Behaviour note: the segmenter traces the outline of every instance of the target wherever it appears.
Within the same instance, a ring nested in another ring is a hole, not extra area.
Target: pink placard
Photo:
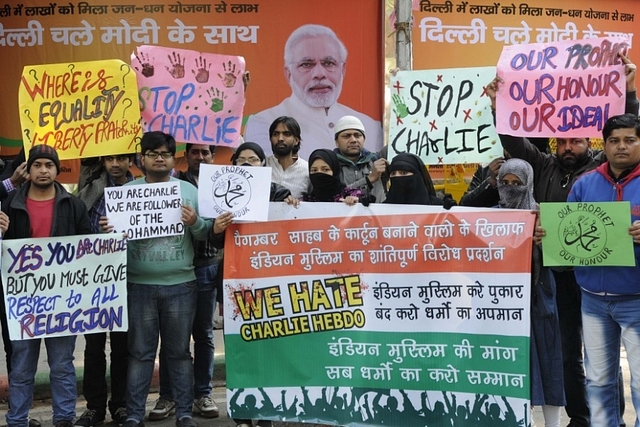
[[[624,113],[626,87],[624,65],[618,54],[625,53],[629,47],[629,40],[620,38],[594,38],[579,40],[570,40],[548,43],[505,46],[498,62],[497,73],[504,81],[498,92],[496,102],[496,125],[498,133],[519,136],[544,137],[601,137],[604,124],[609,117]]]
[[[243,74],[245,70],[245,62],[243,57],[207,53],[173,48],[142,45],[131,55],[131,64],[137,75],[143,131],[161,131],[172,134],[178,142],[237,147],[241,131],[244,101]]]

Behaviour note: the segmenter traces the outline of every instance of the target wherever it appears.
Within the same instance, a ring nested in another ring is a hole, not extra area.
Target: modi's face
[[[345,70],[345,65],[340,55],[339,47],[336,41],[326,36],[301,39],[292,49],[292,62],[285,65],[285,74],[294,94],[306,104],[312,107],[320,107],[327,108],[335,104],[340,94]]]

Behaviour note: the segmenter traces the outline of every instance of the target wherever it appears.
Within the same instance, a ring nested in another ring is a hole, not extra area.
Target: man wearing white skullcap
[[[365,125],[355,116],[348,115],[340,118],[335,127],[335,143],[337,148],[333,150],[337,155],[340,162],[342,173],[342,182],[347,186],[359,189],[371,196],[370,201],[381,202],[385,199],[385,187],[383,179],[387,164],[386,159],[382,158],[364,148],[365,140]]]

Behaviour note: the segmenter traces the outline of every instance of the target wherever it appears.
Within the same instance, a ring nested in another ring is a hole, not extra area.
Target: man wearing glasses
[[[512,157],[526,160],[534,169],[534,195],[537,202],[565,202],[573,184],[584,173],[593,170],[607,160],[602,152],[595,156],[590,147],[590,140],[583,138],[557,138],[556,154],[549,154],[540,151],[526,138],[500,134],[499,138],[503,147]],[[586,381],[582,352],[583,345],[582,332],[581,293],[573,268],[552,268],[557,287],[556,302],[557,302],[562,344],[564,385],[567,403],[565,410],[571,419],[569,427],[590,427],[590,410],[587,402]],[[638,102],[635,83],[636,67],[627,57],[621,57],[626,66],[626,112],[638,115]],[[497,76],[487,87],[487,93],[491,100],[491,107],[495,113],[496,92],[503,81]],[[623,384],[621,380],[619,385],[623,392]]]
[[[361,120],[365,127],[372,151],[381,150],[383,143],[382,128],[380,122],[337,102],[341,92],[346,69],[347,51],[343,43],[330,28],[309,23],[294,30],[286,42],[284,52],[284,70],[286,79],[292,89],[292,95],[276,106],[262,111],[249,117],[245,130],[245,141],[257,142],[267,153],[270,141],[266,138],[268,126],[279,116],[293,116],[303,127],[302,139],[306,142],[298,155],[306,159],[313,150],[320,148],[332,148],[335,125],[340,118],[346,115],[356,116]]]
[[[175,399],[176,427],[196,427],[192,417],[193,395],[193,367],[191,362],[190,341],[196,305],[197,289],[193,262],[195,253],[194,240],[205,241],[211,230],[211,220],[205,220],[197,215],[198,205],[197,189],[190,183],[171,176],[176,148],[176,141],[171,135],[158,131],[144,133],[140,144],[142,160],[147,175],[124,185],[142,185],[172,181],[179,182],[182,200],[182,220],[185,226],[183,235],[128,241],[127,264],[129,327],[128,335],[129,361],[126,392],[127,419],[124,427],[140,427],[144,425],[145,407],[153,372],[159,337],[162,341],[162,352],[168,363],[169,380]],[[104,232],[111,232],[113,228],[104,216],[100,222]]]
[[[195,242],[195,256],[193,262],[195,269],[197,289],[197,301],[192,332],[194,347],[193,367],[194,371],[194,409],[204,417],[214,418],[219,416],[219,409],[211,394],[213,389],[211,383],[214,367],[214,345],[213,324],[218,292],[216,285],[216,276],[219,264],[218,249],[213,246],[210,238],[205,241]],[[169,362],[162,347],[160,353],[160,395],[149,415],[150,422],[164,419],[175,412],[175,401],[169,380]],[[215,146],[186,143],[185,156],[187,160],[188,167],[185,172],[179,172],[178,178],[188,182],[197,188],[199,183],[200,164],[213,164],[215,152]]]

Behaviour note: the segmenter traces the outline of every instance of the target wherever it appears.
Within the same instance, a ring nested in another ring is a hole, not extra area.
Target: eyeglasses
[[[289,65],[294,65],[299,72],[305,73],[309,72],[314,69],[319,63],[326,71],[331,72],[336,72],[341,64],[344,63],[331,58],[326,58],[319,61],[311,60],[304,60],[297,62],[293,62]]]
[[[236,165],[240,165],[246,163],[253,164],[257,164],[262,162],[260,158],[256,157],[252,157],[246,158],[242,157],[238,157],[237,159],[236,157]]]
[[[113,162],[114,160],[120,162],[128,161],[130,157],[126,156],[106,156],[102,158],[108,162]]]
[[[571,180],[571,175],[569,172],[568,174],[564,176],[560,182],[562,188],[566,188]]]
[[[170,158],[174,155],[170,152],[163,152],[159,153],[154,151],[149,151],[144,155],[147,157],[151,159],[156,159],[160,156],[165,160]]]

